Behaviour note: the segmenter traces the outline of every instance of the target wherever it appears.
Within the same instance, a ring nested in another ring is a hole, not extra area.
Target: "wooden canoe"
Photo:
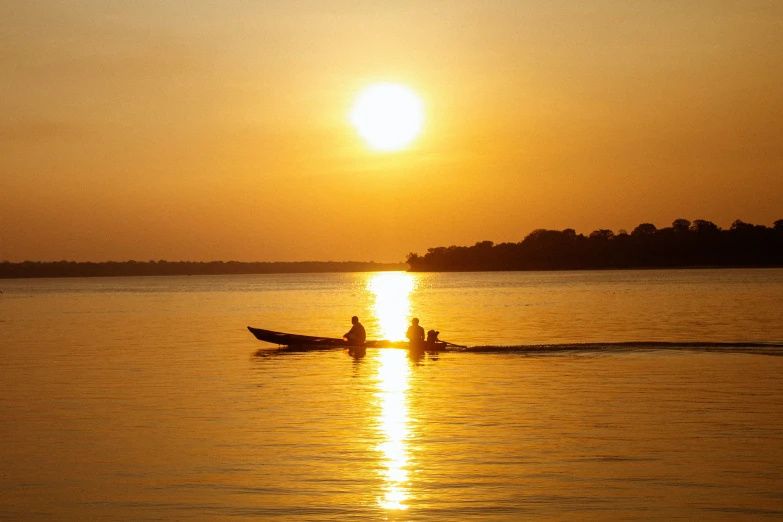
[[[248,329],[258,340],[282,346],[304,346],[320,348],[334,347],[397,348],[440,351],[446,349],[448,343],[440,341],[433,343],[428,343],[424,342],[413,345],[404,341],[372,340],[367,341],[363,344],[350,344],[346,341],[342,339],[291,334],[250,327],[248,325]]]

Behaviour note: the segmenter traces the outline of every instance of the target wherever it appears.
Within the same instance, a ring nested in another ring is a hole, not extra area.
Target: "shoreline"
[[[385,263],[349,261],[345,262],[252,262],[222,261],[200,262],[183,261],[139,262],[135,261],[111,262],[38,262],[26,261],[20,263],[0,262],[0,279],[82,278],[103,277],[144,277],[169,276],[232,275],[295,274],[316,273],[342,273],[365,272],[403,271],[407,268],[407,263]]]
[[[467,273],[478,272],[567,272],[610,271],[626,271],[667,270],[681,270],[698,269],[702,270],[723,269],[768,269],[783,268],[783,264],[778,265],[704,265],[650,266],[628,267],[574,268],[547,268],[525,269],[478,269],[474,270],[466,269],[458,269],[450,270],[446,269],[436,270],[416,270],[408,269],[407,272],[412,273],[452,273],[463,272]]]
[[[117,278],[128,277],[183,277],[216,276],[312,274],[349,273],[389,272],[403,271],[414,274],[437,273],[527,272],[586,272],[609,271],[642,271],[665,270],[720,270],[743,269],[781,269],[783,265],[700,265],[666,266],[622,267],[587,268],[521,269],[517,270],[499,269],[495,270],[487,269],[468,270],[464,269],[446,270],[418,270],[406,269],[402,266],[398,267],[392,263],[377,263],[378,267],[369,267],[365,269],[301,270],[240,271],[228,272],[196,273],[192,272],[156,273],[122,273],[111,274],[107,273],[89,274],[52,274],[8,275],[0,273],[0,280],[37,279]]]

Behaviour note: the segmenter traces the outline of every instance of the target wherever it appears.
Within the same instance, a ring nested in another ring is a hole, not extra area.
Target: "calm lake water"
[[[783,519],[783,356],[783,269],[420,274],[390,273],[30,280],[0,280],[0,517],[12,520],[165,519],[420,520],[509,519]],[[371,338],[400,339],[413,315],[447,341],[472,347],[464,351],[410,357],[404,350],[370,350],[360,359],[340,350],[291,354],[257,341],[245,330],[247,325],[288,332],[339,337],[350,328],[350,316],[359,315]]]

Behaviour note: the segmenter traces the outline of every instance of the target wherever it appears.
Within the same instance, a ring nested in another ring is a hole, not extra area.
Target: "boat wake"
[[[751,342],[670,342],[648,341],[633,341],[631,342],[547,344],[536,345],[474,346],[465,348],[459,351],[475,353],[499,353],[544,354],[571,353],[577,352],[588,353],[606,353],[656,351],[691,351],[757,354],[779,356],[783,356],[783,343],[771,342],[767,343]]]
[[[649,341],[633,341],[629,342],[542,344],[516,345],[483,345],[463,347],[449,346],[445,352],[469,353],[519,354],[524,355],[609,354],[618,353],[660,351],[740,353],[776,356],[783,356],[783,342],[671,342]],[[344,347],[332,346],[301,346],[271,347],[257,350],[256,356],[264,357],[275,354],[343,350],[348,350]]]

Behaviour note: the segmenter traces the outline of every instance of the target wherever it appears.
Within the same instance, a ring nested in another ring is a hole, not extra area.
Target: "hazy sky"
[[[725,1],[371,1],[102,1],[0,2],[0,260],[355,260],[402,261],[408,252],[485,240],[518,242],[534,228],[629,229],[646,220],[665,227],[675,218],[709,219],[726,228],[736,218],[767,225],[783,217],[783,2]],[[379,154],[368,149],[348,120],[352,104],[363,87],[382,81],[407,84],[423,98],[426,110],[423,133],[408,151]]]

